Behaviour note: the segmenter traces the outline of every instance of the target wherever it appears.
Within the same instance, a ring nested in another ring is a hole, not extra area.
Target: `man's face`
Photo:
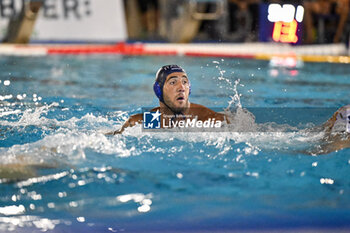
[[[188,99],[189,95],[189,82],[186,73],[182,72],[176,72],[169,74],[166,78],[166,80],[163,87],[163,98],[165,103],[173,110],[177,112],[182,112],[188,107],[189,103]]]

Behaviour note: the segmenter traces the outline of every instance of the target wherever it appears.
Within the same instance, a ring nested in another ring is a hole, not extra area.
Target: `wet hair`
[[[163,94],[163,89],[166,78],[169,74],[176,72],[182,72],[186,73],[184,69],[181,67],[177,65],[168,65],[161,67],[156,74],[156,78],[153,87],[154,92],[160,101],[164,103]]]

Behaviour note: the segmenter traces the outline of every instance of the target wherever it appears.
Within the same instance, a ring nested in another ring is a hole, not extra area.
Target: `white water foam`
[[[226,132],[179,132],[175,130],[168,132],[144,132],[141,125],[134,126],[126,129],[123,134],[112,136],[106,136],[102,133],[120,128],[121,122],[117,123],[104,117],[87,114],[80,119],[74,118],[64,121],[58,121],[54,119],[48,119],[38,113],[47,111],[47,107],[39,107],[35,112],[26,112],[19,122],[8,122],[13,126],[18,126],[37,125],[41,127],[56,126],[61,127],[56,129],[38,141],[21,145],[15,145],[9,148],[1,148],[0,152],[2,156],[2,164],[18,163],[37,164],[52,163],[53,160],[65,161],[67,158],[71,164],[86,159],[86,150],[89,149],[99,153],[115,155],[120,157],[124,157],[138,155],[144,152],[163,152],[168,149],[158,145],[158,142],[164,142],[176,140],[182,141],[186,143],[199,143],[208,146],[213,146],[219,150],[217,153],[226,154],[233,145],[240,143],[244,143],[253,149],[254,153],[262,149],[289,149],[302,143],[305,144],[314,142],[320,139],[323,135],[315,135],[311,137],[310,133],[302,132],[258,132],[260,126],[255,123],[254,115],[242,109],[238,110],[236,115],[231,118],[231,124],[226,127],[232,127]]]
[[[129,128],[122,134],[109,137],[104,135],[106,132],[120,128],[128,113],[119,111],[113,114],[122,120],[114,121],[105,116],[95,116],[91,114],[87,114],[79,119],[75,117],[62,121],[46,118],[50,109],[58,107],[60,103],[54,103],[21,111],[13,111],[4,114],[21,114],[20,119],[15,122],[0,120],[2,126],[18,127],[35,126],[39,127],[50,132],[38,141],[21,145],[15,145],[9,148],[0,148],[2,159],[1,164],[21,163],[30,164],[37,164],[52,163],[52,161],[64,161],[68,159],[69,163],[79,162],[86,159],[86,150],[123,157],[138,155],[144,152],[165,152],[169,149],[164,146],[159,146],[159,142],[165,142],[177,140],[187,143],[198,143],[217,148],[220,155],[228,154],[235,145],[241,143],[247,145],[243,149],[246,154],[258,154],[261,149],[276,150],[289,150],[309,145],[322,139],[323,134],[303,131],[296,132],[297,129],[287,125],[278,125],[273,123],[257,124],[254,115],[242,107],[239,93],[237,88],[241,80],[235,80],[233,84],[229,79],[224,77],[225,72],[218,67],[220,75],[217,79],[225,84],[232,95],[224,112],[228,117],[230,123],[223,132],[176,132],[176,130],[168,132],[150,133],[142,131],[141,125]],[[285,132],[289,130],[295,132]]]

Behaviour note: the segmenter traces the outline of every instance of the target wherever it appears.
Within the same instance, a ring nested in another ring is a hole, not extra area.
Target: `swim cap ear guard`
[[[153,89],[155,94],[160,101],[163,102],[163,96],[162,89],[157,81],[156,81],[153,86]]]
[[[163,87],[167,76],[172,73],[177,72],[182,72],[186,73],[184,69],[177,65],[166,65],[159,69],[156,75],[156,79],[154,84],[153,87],[154,92],[157,97],[160,101],[164,103],[163,94]],[[189,96],[191,93],[191,84],[189,81]]]

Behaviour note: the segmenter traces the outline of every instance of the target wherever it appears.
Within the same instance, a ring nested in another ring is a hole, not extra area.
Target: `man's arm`
[[[112,135],[121,134],[127,127],[131,127],[137,124],[141,124],[142,122],[143,116],[142,112],[141,114],[137,114],[130,116],[128,120],[125,122],[121,128],[121,129],[104,134],[106,135]]]
[[[126,129],[124,128],[135,126],[137,124],[142,124],[143,122],[143,113],[139,113],[141,114],[136,114],[129,117],[129,119],[125,122],[121,128],[121,129],[104,134],[106,135],[113,135],[120,134]],[[156,107],[149,111],[153,112],[159,110],[159,107]]]

